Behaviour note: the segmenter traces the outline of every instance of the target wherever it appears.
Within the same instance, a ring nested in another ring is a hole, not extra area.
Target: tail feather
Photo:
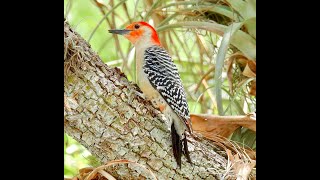
[[[177,163],[180,169],[181,167],[181,160],[182,152],[186,157],[188,162],[192,164],[188,149],[187,143],[187,139],[185,138],[181,140],[180,139],[179,135],[178,135],[174,126],[174,124],[172,124],[171,129],[172,143],[173,149],[173,153]]]
[[[186,136],[183,140],[184,146],[183,144],[184,148],[184,154],[186,157],[188,162],[192,164],[192,163],[189,153],[187,143],[187,141]]]
[[[174,127],[174,124],[172,124],[171,129],[172,143],[173,149],[173,153],[177,163],[179,167],[180,169],[181,167],[181,163],[182,147],[182,143],[179,136],[176,131]]]

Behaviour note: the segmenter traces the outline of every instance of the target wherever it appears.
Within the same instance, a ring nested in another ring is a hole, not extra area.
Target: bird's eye
[[[140,25],[139,24],[135,24],[134,28],[135,26],[135,29],[139,29]]]

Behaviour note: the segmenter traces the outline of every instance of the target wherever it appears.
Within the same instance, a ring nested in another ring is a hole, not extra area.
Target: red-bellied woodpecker
[[[191,125],[188,106],[183,86],[176,66],[171,57],[161,45],[156,31],[152,26],[145,22],[134,22],[126,27],[125,29],[119,30],[109,30],[110,33],[123,35],[135,46],[136,52],[136,68],[138,85],[147,99],[150,100],[155,107],[159,108],[162,113],[172,122],[171,129],[173,152],[174,156],[179,167],[181,167],[181,156],[183,152],[188,160],[191,164],[191,160],[189,154],[185,132],[188,130],[191,134]]]

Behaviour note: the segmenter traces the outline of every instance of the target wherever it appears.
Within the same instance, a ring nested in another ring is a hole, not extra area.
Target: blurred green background
[[[127,75],[128,79],[135,82],[135,54],[133,46],[123,37],[114,36],[107,31],[108,29],[123,28],[131,22],[144,20],[153,25],[158,30],[162,45],[166,48],[171,55],[179,70],[187,95],[188,102],[191,113],[197,113],[227,115],[241,115],[255,111],[256,103],[255,93],[256,29],[256,19],[255,0],[242,1],[238,0],[228,0],[224,1],[204,0],[184,1],[170,0],[64,0],[64,16],[74,30],[90,43],[92,48],[108,66],[118,67]],[[64,154],[65,164],[64,169],[65,177],[74,177],[78,172],[79,168],[98,165],[98,163],[84,147],[65,134],[64,141]],[[255,150],[255,133],[245,128],[240,128],[230,138],[246,145]],[[242,32],[235,32],[238,28]]]

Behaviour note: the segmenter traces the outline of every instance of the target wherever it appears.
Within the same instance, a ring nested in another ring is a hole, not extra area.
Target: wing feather
[[[161,47],[157,46],[153,46],[146,49],[144,56],[145,60],[144,71],[147,75],[148,79],[154,88],[155,88],[159,91],[161,95],[170,106],[184,123],[187,124],[188,130],[190,125],[189,120],[190,118],[188,105],[185,93],[178,70],[176,66],[173,62],[172,59],[165,49]]]

